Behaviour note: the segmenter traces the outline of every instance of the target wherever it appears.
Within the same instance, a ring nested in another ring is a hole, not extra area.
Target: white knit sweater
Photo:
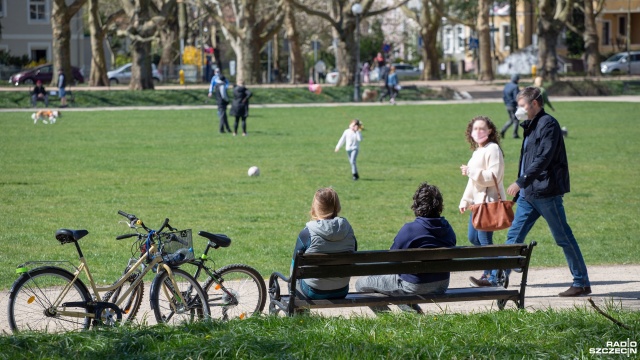
[[[361,131],[354,131],[350,129],[346,129],[343,133],[337,145],[336,144],[336,149],[339,149],[344,143],[347,152],[348,151],[359,149],[359,144],[362,140]]]
[[[488,143],[488,144],[475,150],[467,165],[468,167],[468,175],[469,179],[458,208],[466,208],[470,205],[475,204],[482,203],[486,192],[487,194],[487,202],[498,201],[498,195],[492,175],[496,176],[500,193],[502,200],[507,200],[503,184],[504,170],[504,160],[503,155],[499,147],[496,143]]]

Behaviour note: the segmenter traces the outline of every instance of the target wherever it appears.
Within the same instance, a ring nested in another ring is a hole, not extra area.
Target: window
[[[456,26],[456,53],[460,53],[464,52],[465,46],[464,27],[460,25]]]
[[[602,45],[610,45],[610,35],[611,37],[610,31],[611,23],[607,21],[603,21],[602,24]]]
[[[618,35],[621,36],[626,36],[626,16],[620,16],[618,19]]]
[[[47,0],[29,0],[28,2],[29,20],[32,22],[44,22],[48,21]]]
[[[504,50],[510,50],[510,40],[511,36],[510,31],[510,24],[502,24],[500,28],[500,33],[501,49]]]
[[[444,31],[443,45],[444,53],[449,54],[453,53],[453,32],[451,27],[447,27]]]

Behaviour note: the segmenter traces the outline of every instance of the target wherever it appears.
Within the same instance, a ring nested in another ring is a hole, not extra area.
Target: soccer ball
[[[252,176],[251,177],[255,176],[259,176],[260,174],[260,170],[257,166],[253,166],[248,169],[248,176]]]

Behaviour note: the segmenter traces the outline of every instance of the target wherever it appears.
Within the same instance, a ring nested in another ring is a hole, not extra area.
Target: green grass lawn
[[[288,318],[270,316],[225,322],[204,322],[175,327],[159,326],[137,326],[76,333],[54,334],[30,334],[26,333],[0,337],[0,359],[168,359],[362,359],[560,359],[618,359],[637,358],[637,355],[594,355],[597,348],[607,348],[606,342],[637,341],[640,313],[611,308],[606,311],[636,330],[627,330],[617,326],[590,309],[580,308],[572,310],[542,310],[531,312],[510,310],[466,315],[441,313],[422,316],[413,314],[393,314],[372,318],[358,317],[350,318],[338,317],[300,316]]]
[[[137,215],[154,228],[168,216],[175,227],[224,233],[234,239],[231,247],[213,252],[218,266],[241,261],[257,268],[266,278],[272,271],[287,271],[296,235],[304,227],[316,188],[334,186],[341,198],[343,214],[352,223],[361,250],[387,249],[401,225],[412,220],[411,198],[420,181],[438,184],[445,198],[444,216],[452,223],[460,245],[467,245],[466,232],[468,216],[459,214],[457,207],[466,183],[458,168],[472,155],[464,139],[464,128],[471,117],[482,114],[492,117],[500,127],[507,116],[502,104],[472,104],[464,105],[425,105],[317,108],[252,109],[247,138],[218,134],[214,108],[208,107],[201,110],[68,112],[54,125],[34,125],[27,112],[0,113],[0,288],[7,289],[15,279],[14,266],[28,260],[76,260],[74,246],[60,246],[54,237],[55,230],[62,227],[87,229],[91,233],[80,242],[97,280],[110,283],[116,279],[130,255],[130,240],[116,241],[115,236],[129,232],[116,212],[120,209]],[[565,196],[566,213],[588,265],[638,263],[640,198],[638,161],[640,130],[636,125],[639,104],[623,103],[574,102],[557,104],[555,115],[570,130],[566,142],[570,164],[572,192]],[[353,117],[358,117],[366,124],[359,159],[360,181],[353,182],[345,152],[335,153],[333,148]],[[540,243],[533,255],[532,266],[566,266],[562,252],[555,244],[545,223],[541,219],[527,238]],[[507,164],[505,186],[516,178],[520,141],[508,138],[502,143]],[[263,173],[257,178],[247,177],[247,168],[257,164]],[[495,243],[503,243],[507,231],[496,233]],[[196,247],[202,249],[206,241],[196,236]]]

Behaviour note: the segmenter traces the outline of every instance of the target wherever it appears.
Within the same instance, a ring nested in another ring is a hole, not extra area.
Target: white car
[[[629,53],[625,52],[618,53],[612,56],[600,64],[602,74],[640,74],[640,51],[633,51]],[[631,62],[628,61],[630,54]]]
[[[129,63],[107,73],[109,79],[110,85],[125,84],[129,84],[131,77],[131,68],[132,64]],[[163,78],[161,74],[158,71],[155,64],[152,63],[152,77],[155,83],[162,82]]]

